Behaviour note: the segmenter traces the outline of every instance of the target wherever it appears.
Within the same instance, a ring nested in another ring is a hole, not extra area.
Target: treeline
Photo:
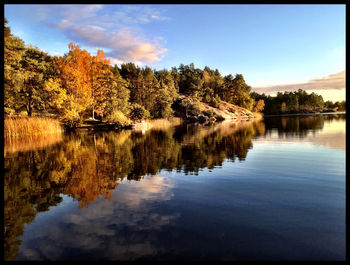
[[[133,120],[152,118],[168,118],[173,116],[172,105],[180,93],[217,107],[222,100],[253,110],[256,106],[256,102],[250,96],[250,89],[241,74],[222,76],[218,70],[213,70],[208,67],[201,69],[195,68],[193,63],[189,65],[181,64],[178,68],[174,67],[170,70],[155,70],[146,66],[142,68],[131,63],[112,66],[102,50],[98,50],[96,56],[90,55],[87,51],[72,43],[69,44],[69,52],[63,56],[51,56],[36,47],[25,45],[23,41],[12,34],[5,18],[4,35],[4,71],[5,96],[4,105],[5,115],[16,114],[25,111],[29,117],[35,113],[46,114],[50,113],[56,115],[63,120],[73,124],[81,121],[86,118],[91,117],[109,121],[124,121],[129,118]]]
[[[305,91],[301,89],[298,90],[293,92],[284,91],[284,93],[278,92],[276,96],[272,96],[263,94],[259,94],[255,92],[251,92],[251,97],[256,101],[262,101],[264,104],[263,114],[268,114],[298,113],[320,112],[337,111],[346,111],[346,101],[336,102],[328,101],[324,102],[323,97],[313,92],[309,94]]]
[[[323,102],[322,97],[315,94],[307,95],[305,91],[278,93],[276,97],[261,95],[251,91],[251,87],[246,83],[242,74],[222,76],[218,69],[213,70],[207,66],[203,69],[195,68],[194,63],[173,67],[169,70],[155,70],[147,66],[143,67],[130,63],[112,66],[102,49],[97,51],[97,55],[93,56],[73,43],[69,43],[69,52],[63,56],[51,56],[36,47],[27,45],[19,38],[12,34],[5,17],[4,32],[4,112],[6,116],[24,112],[29,116],[36,114],[52,114],[71,125],[76,124],[89,117],[111,122],[126,123],[129,119],[134,120],[158,118],[169,118],[174,115],[173,104],[180,94],[191,97],[195,100],[207,103],[217,108],[222,100],[255,112],[275,113],[306,111],[326,108],[342,110],[345,102],[341,103]]]

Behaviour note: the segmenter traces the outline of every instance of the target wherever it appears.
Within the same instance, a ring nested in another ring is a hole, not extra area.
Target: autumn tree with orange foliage
[[[82,118],[82,113],[93,103],[92,88],[91,61],[92,61],[91,55],[85,50],[81,50],[78,45],[71,43],[69,45],[69,53],[58,59],[58,65],[60,73],[61,84],[65,89],[67,94],[64,115],[64,119],[73,122],[79,122]]]

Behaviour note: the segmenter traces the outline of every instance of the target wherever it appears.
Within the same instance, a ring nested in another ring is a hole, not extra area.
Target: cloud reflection
[[[100,198],[87,207],[61,217],[54,223],[44,227],[35,234],[28,235],[22,247],[22,259],[50,259],[55,260],[78,257],[95,257],[120,260],[133,259],[155,254],[157,252],[162,251],[162,247],[157,244],[157,233],[162,231],[166,226],[180,216],[176,213],[165,215],[158,214],[156,210],[158,204],[165,200],[170,200],[173,195],[172,189],[174,185],[173,181],[161,176],[144,177],[139,181],[122,181],[110,200]],[[79,249],[79,253],[71,253],[71,249]]]

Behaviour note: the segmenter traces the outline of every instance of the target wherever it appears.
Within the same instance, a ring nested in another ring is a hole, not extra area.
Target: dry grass
[[[255,115],[255,120],[257,120],[258,121],[263,119],[263,114],[260,112],[253,112],[254,117]]]
[[[4,138],[23,137],[31,137],[49,135],[56,134],[60,134],[64,131],[59,121],[54,119],[37,117],[24,117],[22,118],[5,118],[4,123]]]
[[[182,123],[181,119],[177,117],[174,117],[170,119],[160,119],[148,120],[147,122],[151,125],[151,129],[161,130],[165,130],[172,126],[176,126]]]

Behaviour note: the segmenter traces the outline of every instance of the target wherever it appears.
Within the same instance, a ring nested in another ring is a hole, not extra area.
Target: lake
[[[60,137],[49,137],[40,139],[5,142],[4,157],[4,190],[5,260],[234,260],[345,260],[345,114],[315,115],[268,117],[261,121],[236,124],[222,123],[211,126],[181,125],[161,130],[151,130],[141,133],[128,130],[117,132],[90,132],[68,133]]]

